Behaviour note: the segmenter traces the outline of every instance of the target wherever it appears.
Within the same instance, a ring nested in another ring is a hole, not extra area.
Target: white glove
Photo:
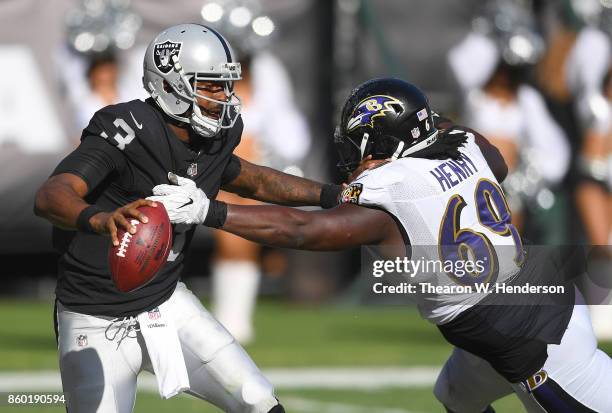
[[[210,201],[202,190],[198,188],[193,180],[178,176],[171,172],[168,172],[168,179],[176,185],[170,185],[164,184],[153,187],[153,195],[146,199],[162,203],[166,209],[171,223],[176,224],[202,224],[207,216],[210,204]]]

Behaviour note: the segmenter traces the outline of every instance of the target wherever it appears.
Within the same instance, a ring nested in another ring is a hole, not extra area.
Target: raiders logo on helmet
[[[168,40],[166,42],[160,43],[155,44],[154,49],[154,61],[156,66],[159,71],[165,74],[169,73],[172,69],[173,65],[172,58],[175,54],[179,58],[182,42],[172,42]]]

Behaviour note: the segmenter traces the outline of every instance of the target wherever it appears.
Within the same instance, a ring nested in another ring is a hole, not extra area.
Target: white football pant
[[[93,412],[116,413],[130,413],[134,406],[138,374],[143,370],[153,372],[146,345],[139,330],[131,328],[109,340],[105,331],[112,322],[109,317],[98,317],[72,312],[58,303],[59,358],[63,390],[67,395],[67,409],[69,413]],[[242,348],[233,338],[209,313],[183,283],[179,283],[175,291],[168,301],[172,320],[177,330],[187,369],[190,385],[188,393],[214,404],[226,412],[237,413],[266,413],[278,404],[273,387]]]

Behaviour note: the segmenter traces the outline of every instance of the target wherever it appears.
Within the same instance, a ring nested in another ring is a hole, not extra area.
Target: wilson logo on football
[[[121,242],[116,254],[116,256],[125,258],[125,255],[130,242],[133,236],[133,234],[128,233],[130,232],[125,232],[121,240]],[[135,219],[132,219],[130,222],[131,225],[135,227],[141,222]]]

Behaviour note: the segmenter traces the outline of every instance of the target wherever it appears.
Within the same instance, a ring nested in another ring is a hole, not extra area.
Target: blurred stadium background
[[[157,0],[4,0],[0,4],[0,259],[0,391],[58,391],[60,387],[52,317],[56,256],[51,244],[50,225],[32,214],[34,193],[62,157],[78,144],[79,134],[98,101],[146,97],[140,83],[144,46],[165,27],[182,22],[220,23],[219,10],[244,9],[231,23],[243,28],[263,17],[251,44],[242,31],[226,34],[249,61],[265,52],[275,57],[274,64],[256,72],[264,94],[282,83],[281,99],[264,98],[261,111],[276,137],[255,139],[263,163],[320,180],[340,182],[332,139],[338,111],[351,88],[370,77],[396,75],[419,85],[429,94],[433,108],[477,129],[499,145],[514,171],[506,185],[514,213],[525,235],[538,244],[609,244],[611,212],[609,200],[611,138],[609,107],[612,96],[610,81],[611,2],[607,0],[397,0],[169,1]],[[245,348],[268,374],[290,412],[368,412],[397,413],[441,411],[431,392],[436,373],[451,351],[434,326],[420,320],[415,309],[373,301],[359,277],[359,251],[320,254],[287,252],[266,248],[256,252],[262,275],[254,323],[255,333]],[[217,239],[204,228],[198,234],[184,279],[188,286],[209,302]],[[214,411],[199,401],[181,396],[160,403],[150,377],[142,376],[136,411]],[[96,81],[94,70],[105,64],[113,64],[111,97],[93,98],[97,83],[108,82],[103,73]],[[500,413],[522,411],[514,397],[509,397],[495,405]],[[288,101],[302,121],[284,122]],[[58,408],[35,407],[37,412],[63,411]],[[284,151],[287,142],[302,150]],[[13,410],[0,402],[0,413]],[[610,342],[602,346],[612,354]],[[603,321],[612,327],[612,316]]]

